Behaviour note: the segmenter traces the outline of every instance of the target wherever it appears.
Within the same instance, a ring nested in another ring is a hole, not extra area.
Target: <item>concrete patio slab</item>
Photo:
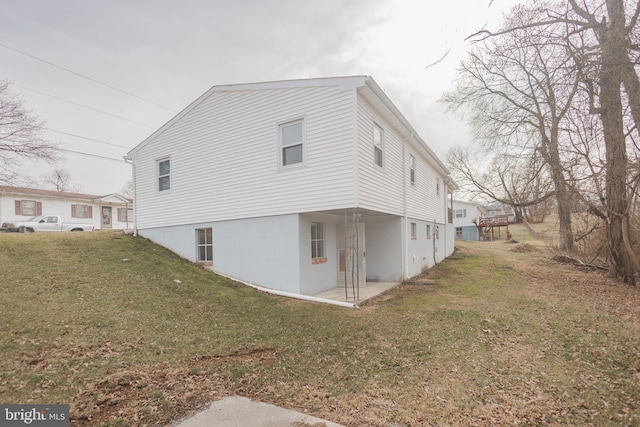
[[[272,405],[251,400],[247,398],[234,396],[213,402],[209,408],[173,426],[175,427],[301,427],[345,427],[338,424],[297,412]]]
[[[367,282],[366,284],[360,285],[359,290],[356,288],[356,298],[354,299],[354,290],[349,286],[345,295],[345,288],[343,287],[336,288],[314,295],[314,297],[319,298],[343,302],[349,302],[358,304],[362,304],[367,301],[386,292],[391,289],[401,284],[397,282]]]

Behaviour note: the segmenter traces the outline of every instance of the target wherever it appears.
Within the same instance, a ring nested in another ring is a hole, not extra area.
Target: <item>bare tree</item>
[[[640,263],[633,249],[630,221],[630,211],[640,175],[629,165],[627,142],[632,133],[640,133],[640,83],[637,72],[638,60],[638,18],[640,14],[640,2],[625,10],[624,0],[612,0],[580,4],[575,0],[569,0],[572,10],[577,16],[573,23],[574,31],[592,31],[595,37],[595,44],[587,47],[597,59],[594,66],[581,70],[589,91],[591,112],[600,115],[606,152],[605,187],[605,199],[610,272],[611,277],[620,278],[630,284],[636,284],[636,275],[640,270]],[[635,129],[629,134],[625,127],[625,102],[629,109],[631,119]],[[565,15],[568,23],[571,16]]]
[[[536,29],[543,33],[551,28],[560,35],[556,43],[568,53],[565,69],[573,69],[575,75],[588,93],[589,102],[585,109],[600,116],[604,146],[604,182],[601,200],[604,212],[598,212],[606,221],[610,275],[631,284],[636,284],[636,276],[640,271],[640,264],[633,248],[634,243],[631,231],[630,214],[640,179],[637,165],[639,160],[629,160],[629,146],[638,146],[634,139],[640,137],[640,80],[637,75],[640,64],[640,30],[638,23],[640,16],[640,2],[619,0],[569,0],[565,2],[539,0],[529,9],[522,6],[515,10],[504,29],[494,32],[483,30],[472,36],[477,42],[482,43],[515,35],[521,35]],[[549,65],[554,69],[560,64],[555,62]],[[554,181],[559,174],[553,171]],[[567,167],[562,171],[566,179]],[[558,201],[561,206],[561,190]],[[554,149],[552,137],[550,147]],[[544,91],[544,84],[538,88]]]
[[[70,188],[72,180],[70,174],[64,169],[60,168],[56,168],[48,177],[46,180],[47,184],[52,185],[58,192],[71,191],[75,191],[75,189]]]
[[[20,176],[20,166],[22,160],[42,160],[51,163],[57,161],[57,147],[53,144],[45,141],[38,135],[43,127],[43,123],[25,110],[22,99],[10,93],[8,87],[8,83],[0,80],[0,182],[10,184]]]
[[[518,221],[524,219],[531,221],[543,217],[549,209],[549,200],[554,197],[553,184],[539,156],[517,156],[505,153],[495,154],[473,152],[470,148],[455,147],[448,151],[447,162],[455,181],[459,184],[461,189],[473,198],[478,197],[485,200],[494,201],[512,208]],[[480,163],[489,165],[483,170],[479,170]]]
[[[499,37],[485,37],[478,41],[469,55],[469,59],[462,64],[455,90],[444,95],[442,99],[454,109],[461,109],[470,114],[469,119],[476,140],[489,150],[500,146],[517,147],[532,159],[539,157],[545,162],[554,185],[554,193],[557,201],[560,229],[560,248],[569,251],[573,250],[573,235],[571,226],[572,198],[565,174],[561,152],[561,130],[563,121],[579,88],[579,81],[572,58],[556,25],[530,27],[523,24],[542,17],[542,10],[528,10],[521,7],[513,10],[506,25],[517,29],[501,33]]]

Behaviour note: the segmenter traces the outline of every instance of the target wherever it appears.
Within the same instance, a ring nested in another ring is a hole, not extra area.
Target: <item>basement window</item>
[[[311,252],[312,260],[313,264],[323,263],[327,261],[325,256],[324,237],[324,224],[317,222],[311,222]]]
[[[212,230],[212,228],[204,228],[202,229],[196,229],[197,247],[197,262],[212,262],[213,258]]]

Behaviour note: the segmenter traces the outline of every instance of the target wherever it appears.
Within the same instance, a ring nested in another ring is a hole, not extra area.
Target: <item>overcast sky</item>
[[[444,1],[416,0],[168,0],[0,0],[0,79],[9,80],[12,92],[21,94],[27,108],[44,121],[49,130],[42,136],[61,145],[64,165],[79,192],[102,195],[119,191],[131,176],[131,168],[121,157],[213,85],[304,78],[370,74],[443,162],[449,147],[469,142],[464,124],[435,101],[452,85],[456,68],[466,51],[465,37],[486,25],[495,28],[515,0],[456,0]],[[53,168],[33,164],[24,173],[35,179],[48,175]],[[430,66],[450,50],[445,60]]]

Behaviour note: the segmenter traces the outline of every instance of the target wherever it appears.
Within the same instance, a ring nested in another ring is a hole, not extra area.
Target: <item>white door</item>
[[[345,224],[338,224],[338,232],[337,241],[339,257],[338,282],[339,286],[346,286],[351,289],[354,286],[364,286],[366,282],[365,227],[363,223],[348,223],[345,230]],[[353,231],[357,229],[357,234]]]

